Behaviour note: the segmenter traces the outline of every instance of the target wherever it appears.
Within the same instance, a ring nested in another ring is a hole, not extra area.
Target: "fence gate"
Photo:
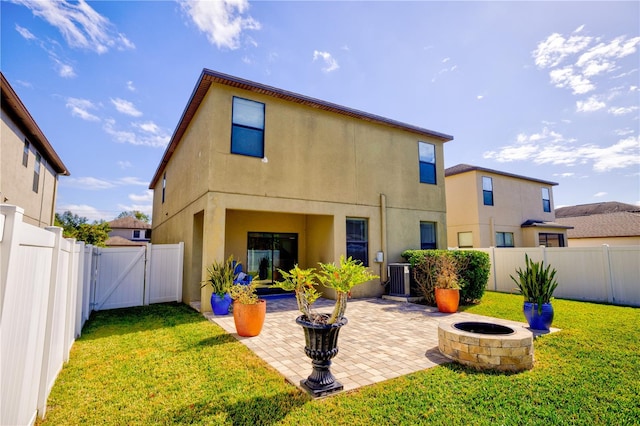
[[[146,305],[153,303],[158,303],[174,301],[178,302],[182,300],[182,283],[184,242],[174,244],[147,244],[143,246],[111,248],[93,248],[90,272],[92,278],[90,294],[91,306],[90,310],[103,310]]]

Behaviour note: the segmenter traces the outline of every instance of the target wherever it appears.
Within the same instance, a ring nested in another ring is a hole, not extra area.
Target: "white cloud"
[[[78,117],[84,120],[89,121],[100,121],[100,118],[93,114],[88,111],[96,109],[96,106],[90,101],[85,99],[75,98],[71,97],[67,99],[66,107],[70,109],[72,116]]]
[[[27,40],[35,40],[36,36],[31,33],[28,29],[20,26],[21,25],[16,24],[15,27],[16,31],[24,38]]]
[[[168,143],[170,139],[170,135],[167,131],[156,126],[153,122],[141,123],[132,123],[133,130],[121,130],[116,127],[116,121],[110,118],[104,120],[103,130],[114,138],[116,142],[137,145],[164,148]]]
[[[148,190],[141,194],[129,194],[128,198],[132,201],[137,203],[144,202],[152,202],[153,200],[153,192],[152,190]]]
[[[324,60],[325,66],[321,70],[326,73],[334,71],[340,67],[337,62],[332,56],[329,52],[324,52],[315,50],[313,56],[313,61],[320,59]]]
[[[212,1],[182,0],[180,3],[182,9],[191,19],[200,31],[205,33],[210,43],[214,44],[219,48],[237,49],[240,45],[240,39],[244,30],[260,30],[261,24],[251,17],[245,14],[249,7],[249,0],[224,0]]]
[[[489,159],[493,159],[499,162],[526,161],[531,161],[536,164],[547,164],[572,166],[578,164],[592,163],[593,170],[599,172],[606,172],[617,169],[640,165],[640,136],[633,136],[619,140],[612,145],[603,147],[593,144],[588,144],[576,146],[573,140],[566,140],[560,135],[545,128],[541,133],[529,135],[522,134],[518,135],[515,145],[505,146],[496,151],[484,152],[483,157]]]
[[[122,34],[117,32],[109,20],[97,12],[83,0],[74,3],[64,0],[50,1],[12,0],[30,9],[34,15],[40,17],[59,30],[69,46],[91,50],[100,54],[107,52],[110,48],[125,49],[134,49],[135,45]]]
[[[554,33],[545,40],[539,43],[537,47],[533,52],[535,64],[540,68],[550,68],[559,65],[564,59],[570,55],[578,53],[585,49],[591,42],[591,37],[583,36],[572,36],[566,39],[560,34]]]
[[[563,178],[567,178],[574,177],[575,175],[575,173],[571,172],[567,172],[563,173],[556,173],[552,175],[555,176]]]
[[[609,108],[608,112],[611,114],[616,115],[616,116],[629,114],[634,112],[638,110],[638,106],[630,106],[628,107],[613,107]]]
[[[142,116],[142,112],[136,109],[133,103],[129,101],[119,98],[111,99],[111,101],[117,110],[121,113],[135,117]]]
[[[599,192],[595,194],[594,193],[593,197],[598,198],[604,197],[605,196],[609,194],[606,192]]]
[[[118,185],[122,185],[129,186],[133,185],[136,186],[148,186],[149,182],[136,177],[124,177],[122,178],[121,178],[116,181]]]
[[[112,182],[102,179],[91,177],[69,177],[60,181],[63,186],[67,186],[87,190],[102,190],[114,188],[116,185]]]
[[[68,204],[66,205],[59,205],[56,209],[58,213],[62,213],[66,211],[70,211],[74,214],[77,214],[78,216],[87,218],[89,222],[102,220],[107,217],[111,217],[113,213],[106,212],[102,212],[94,207],[87,205]]]
[[[63,62],[57,59],[52,57],[53,62],[54,60],[56,70],[59,76],[65,78],[71,78],[76,77],[76,75],[74,69],[71,65],[63,63]]]
[[[579,112],[591,112],[599,110],[606,107],[605,103],[598,100],[596,97],[593,96],[585,101],[576,101],[576,110]]]
[[[126,85],[128,90],[135,93],[136,89],[132,81],[127,81]]]
[[[131,162],[129,161],[121,161],[123,160],[119,161],[118,160],[117,164],[119,168],[124,169],[130,168],[133,166]]]
[[[485,97],[482,95],[477,95],[476,98],[477,100],[481,100]]]
[[[152,212],[152,205],[151,203],[147,204],[137,204],[133,203],[135,204],[118,204],[118,209],[122,210],[123,211],[138,211],[147,215],[151,218]]]
[[[576,74],[573,67],[565,67],[563,68],[555,69],[549,72],[551,82],[557,87],[561,88],[568,87],[572,89],[574,94],[583,94],[591,91],[595,89],[595,87],[589,79],[580,74]]]

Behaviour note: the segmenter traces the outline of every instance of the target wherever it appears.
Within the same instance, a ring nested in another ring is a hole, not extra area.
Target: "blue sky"
[[[72,174],[60,179],[56,210],[68,210],[91,219],[113,220],[123,210],[151,211],[152,194],[147,188],[203,68],[207,68],[452,135],[455,139],[445,145],[445,167],[465,163],[557,182],[553,190],[555,207],[607,201],[640,204],[640,54],[640,2],[387,2],[157,1],[43,2],[23,0],[1,1],[1,69]]]

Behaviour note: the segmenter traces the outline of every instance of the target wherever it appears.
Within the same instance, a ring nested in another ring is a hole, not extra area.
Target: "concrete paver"
[[[413,303],[392,301],[379,298],[349,300],[345,315],[350,322],[341,329],[338,341],[339,353],[332,361],[331,371],[347,391],[436,366],[449,361],[438,351],[438,322],[443,321],[489,321],[514,327],[527,327],[527,324],[460,312],[453,314],[439,313],[436,308]],[[307,378],[312,370],[311,361],[304,353],[304,336],[302,328],[294,320],[299,314],[294,298],[267,299],[267,313],[264,326],[259,336],[249,338],[237,336],[232,314],[218,317],[208,312],[205,316],[235,337],[285,377],[287,381],[299,387],[301,380]],[[319,299],[314,305],[316,312],[330,312],[333,306],[333,300]]]

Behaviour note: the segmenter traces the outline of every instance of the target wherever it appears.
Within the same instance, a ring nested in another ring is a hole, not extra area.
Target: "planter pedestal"
[[[296,323],[302,326],[305,336],[305,354],[312,359],[312,364],[313,370],[307,379],[303,379],[300,383],[302,387],[314,397],[319,397],[343,390],[343,385],[336,380],[330,370],[331,361],[338,353],[337,341],[340,328],[349,322],[345,318],[334,324],[324,325],[310,323],[300,316],[296,319]]]

